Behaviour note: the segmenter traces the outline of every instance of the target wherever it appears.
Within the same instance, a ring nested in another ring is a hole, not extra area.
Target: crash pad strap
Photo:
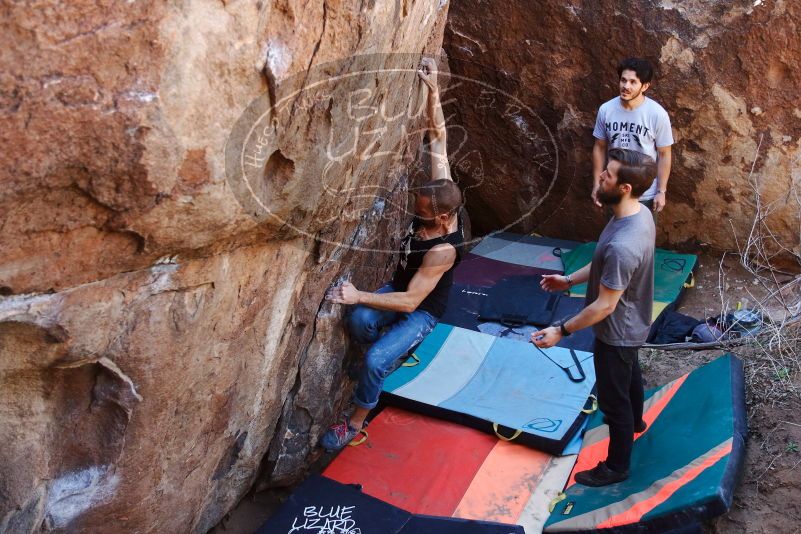
[[[420,364],[420,360],[418,356],[416,354],[412,353],[407,360],[403,363],[402,362],[402,367],[412,367],[416,366]]]
[[[499,322],[504,326],[512,328],[525,325],[526,323],[527,315],[522,315],[509,313],[505,313],[501,315]]]
[[[582,409],[581,412],[589,415],[597,411],[598,409],[598,403],[597,396],[593,394],[589,396],[588,401],[591,402],[591,407],[589,408]]]
[[[563,370],[567,375],[570,380],[574,382],[581,382],[586,379],[586,375],[577,356],[575,351],[573,349],[569,349],[572,358],[574,362],[580,377],[574,377],[571,372],[569,367],[566,368],[562,367]]]
[[[363,436],[360,439],[356,440],[355,439],[351,441],[348,445],[352,447],[354,447],[360,445],[365,442],[368,438],[369,436],[368,432],[364,429],[362,429],[358,432]]]
[[[695,280],[694,273],[690,272],[688,279],[683,285],[684,288],[694,288],[695,286]]]
[[[515,431],[511,437],[505,437],[499,433],[499,427],[498,423],[493,423],[493,429],[495,433],[498,438],[504,441],[512,441],[518,437],[522,434],[522,430],[518,429]]]
[[[586,375],[574,349],[569,349],[570,354],[579,375],[578,377],[573,376],[571,369],[574,366],[569,366],[565,367],[561,365],[548,356],[544,351],[535,345],[534,345],[540,353],[562,370],[572,382],[577,383],[583,382],[586,378]]]
[[[553,512],[557,504],[567,498],[567,496],[565,492],[560,492],[558,495],[551,500],[548,506],[548,510],[551,514]]]

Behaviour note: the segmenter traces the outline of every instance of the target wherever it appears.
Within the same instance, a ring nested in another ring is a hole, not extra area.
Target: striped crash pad
[[[358,488],[342,484],[328,478],[312,475],[299,486],[275,514],[258,530],[256,534],[335,534],[365,534],[370,533],[393,534],[449,534],[453,533],[482,534],[524,534],[522,527],[479,521],[472,521],[443,517],[418,516],[363,493]]]
[[[503,278],[511,276],[540,276],[544,274],[557,274],[563,271],[562,255],[581,244],[579,242],[541,237],[535,237],[505,232],[499,232],[483,238],[469,253],[464,255],[454,274],[454,283],[460,285],[490,287]]]
[[[511,276],[526,276],[539,278],[544,274],[559,274],[561,270],[552,270],[536,267],[521,265],[468,253],[463,256],[458,267],[454,270],[454,284],[478,286],[486,288],[491,287],[503,278]]]
[[[692,286],[692,273],[698,257],[690,254],[681,254],[663,249],[657,248],[655,252],[654,263],[654,303],[652,317],[654,322],[664,309],[675,307],[678,303],[685,288]],[[589,242],[562,254],[563,268],[565,273],[572,274],[591,262],[597,243]],[[570,291],[570,296],[585,296],[587,291],[586,283],[574,286]]]
[[[506,232],[498,232],[487,236],[470,251],[472,255],[512,264],[559,272],[563,271],[562,255],[581,245],[580,242],[536,236],[530,236]]]
[[[521,525],[529,533],[541,532],[543,524],[548,517],[548,504],[564,487],[577,455],[556,457],[518,444],[503,441],[483,432],[445,421],[387,406],[369,423],[367,441],[357,447],[346,447],[326,469],[323,475],[345,484],[360,484],[365,493],[413,513],[516,524]],[[581,444],[576,440],[576,451]]]
[[[572,297],[544,290],[540,287],[541,277],[510,277],[501,279],[495,286],[487,289],[488,295],[482,304],[478,319],[494,319],[490,321],[478,323],[478,331],[498,336],[529,341],[533,333],[546,326],[567,320],[580,312],[584,307],[584,298]],[[594,336],[592,328],[585,328],[561,339],[557,346],[589,352],[593,352]],[[524,320],[527,324],[518,324]]]
[[[629,480],[597,489],[574,483],[573,473],[591,468],[606,457],[608,445],[608,427],[602,423],[602,413],[596,412],[592,417],[585,434],[582,449],[565,491],[565,499],[558,503],[546,524],[545,532],[594,532],[599,531],[630,532],[663,532],[688,526],[723,513],[730,507],[737,479],[743,465],[747,433],[742,362],[733,355],[727,354],[660,388],[647,392],[644,418],[648,425],[646,431],[635,436]]]
[[[529,277],[538,282],[543,274],[559,274],[563,272],[562,255],[582,244],[575,241],[529,236],[507,232],[501,232],[485,237],[470,253],[465,255],[454,273],[454,283],[450,290],[447,309],[441,320],[442,323],[482,332],[498,337],[507,337],[511,339],[527,340],[537,328],[526,325],[514,329],[495,321],[479,320],[479,313],[485,305],[494,286],[511,277]],[[554,315],[554,320],[563,320],[577,314],[584,306],[584,298],[562,295]],[[594,342],[592,329],[585,329],[575,335],[562,339],[557,346],[590,352]],[[530,308],[535,309],[541,304],[533,301]]]
[[[528,341],[532,333],[540,328],[529,325],[510,327],[497,322],[487,321],[479,321],[479,312],[490,297],[490,288],[467,285],[453,284],[450,289],[447,308],[445,314],[441,317],[440,322],[450,325],[481,332],[498,337]],[[564,348],[592,352],[594,343],[594,336],[591,328],[586,328],[560,341],[558,346]],[[562,295],[557,305],[554,315],[554,321],[560,321],[565,320],[579,313],[584,307],[584,297],[571,297]],[[531,307],[537,306],[534,302]]]
[[[555,347],[542,351],[530,343],[497,337],[439,323],[424,340],[404,366],[400,367],[385,379],[382,398],[387,404],[449,420],[508,438],[553,454],[560,454],[583,425],[592,403],[590,396],[594,388],[595,376],[592,354]],[[574,363],[574,355],[581,368]]]

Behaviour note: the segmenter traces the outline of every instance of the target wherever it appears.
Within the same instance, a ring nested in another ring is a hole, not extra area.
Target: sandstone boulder
[[[3,6],[0,82],[0,184],[0,516],[0,532],[66,531],[206,532],[261,478],[266,484],[286,484],[301,477],[320,434],[348,396],[347,345],[340,321],[341,308],[322,302],[326,287],[346,276],[365,289],[376,285],[392,267],[392,253],[408,216],[406,187],[413,174],[421,140],[419,106],[424,101],[415,72],[421,53],[440,53],[447,2],[275,1],[216,2],[193,0],[178,3],[36,2]],[[256,146],[263,150],[253,175],[239,173],[230,155]],[[257,136],[241,135],[244,110],[260,110]]]

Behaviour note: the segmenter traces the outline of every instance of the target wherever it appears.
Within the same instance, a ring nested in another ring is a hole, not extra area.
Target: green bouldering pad
[[[661,387],[646,393],[643,418],[648,425],[646,431],[635,435],[629,479],[605,487],[587,487],[575,482],[575,473],[592,468],[607,457],[610,430],[603,422],[603,414],[597,411],[589,421],[580,453],[561,500],[556,504],[544,528],[545,532],[568,532],[661,533],[692,526],[729,509],[744,460],[747,431],[743,369],[741,361],[728,353]]]
[[[691,283],[691,276],[697,260],[697,256],[690,254],[682,254],[663,249],[657,248],[655,252],[655,283],[654,302],[669,304],[678,299],[686,283]],[[597,243],[589,242],[581,245],[568,252],[563,253],[562,258],[565,274],[572,274],[587,264],[591,262]],[[586,295],[586,284],[580,284],[571,288],[570,296],[581,296]]]

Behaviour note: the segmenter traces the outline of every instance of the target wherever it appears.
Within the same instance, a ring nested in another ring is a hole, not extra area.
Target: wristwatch
[[[567,330],[563,322],[559,324],[560,331],[563,337],[567,337],[571,335],[572,333]]]

